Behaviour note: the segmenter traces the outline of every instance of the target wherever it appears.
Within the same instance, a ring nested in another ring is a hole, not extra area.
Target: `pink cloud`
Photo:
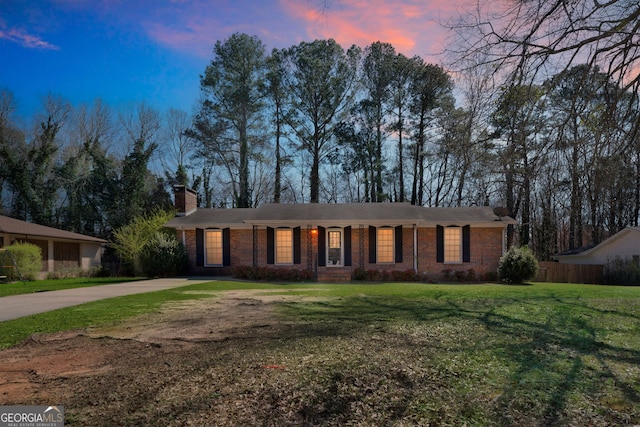
[[[286,12],[296,18],[304,21],[308,37],[314,38],[333,38],[345,47],[355,44],[363,48],[375,41],[390,42],[398,51],[408,55],[433,55],[442,50],[445,30],[438,25],[437,21],[451,14],[454,10],[453,1],[435,0],[404,0],[400,1],[382,0],[345,0],[330,3],[326,8],[324,2],[302,2],[295,0],[280,0],[281,5]]]
[[[355,44],[363,48],[376,41],[391,43],[397,51],[409,56],[418,55],[435,62],[437,53],[443,50],[445,30],[436,23],[442,18],[450,16],[459,0],[282,0],[218,0],[213,8],[207,0],[172,0],[163,6],[134,14],[136,23],[152,40],[171,49],[204,58],[210,57],[214,42],[225,39],[235,32],[243,32],[260,37],[268,47],[288,47],[303,41],[333,38],[345,48]],[[57,0],[83,3],[87,0]],[[101,0],[117,4],[122,0]]]
[[[59,50],[59,47],[41,39],[37,36],[28,33],[22,30],[12,28],[10,29],[0,28],[0,39],[8,40],[27,48],[37,49],[54,50]]]

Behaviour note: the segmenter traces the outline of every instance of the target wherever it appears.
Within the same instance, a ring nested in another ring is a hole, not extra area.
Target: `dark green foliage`
[[[538,263],[532,252],[526,247],[512,247],[500,260],[498,268],[498,274],[502,282],[507,283],[523,283],[524,281],[529,280],[536,276],[538,269]]]
[[[242,266],[238,266],[233,269],[233,276],[240,279],[251,280],[283,281],[288,282],[307,282],[313,280],[313,271],[305,269],[281,268],[260,267]]]
[[[112,210],[113,226],[118,227],[125,225],[129,219],[143,214],[147,197],[145,182],[148,172],[147,167],[150,157],[158,146],[154,144],[147,145],[147,141],[143,139],[139,139],[134,142],[134,149],[124,159],[122,165],[122,175],[119,182],[120,196],[114,206],[116,209]]]
[[[357,281],[388,282],[417,282],[422,280],[423,278],[412,269],[402,270],[393,270],[389,271],[370,269],[372,270],[355,269],[352,275],[352,279]]]
[[[605,264],[604,283],[610,285],[640,285],[640,265],[631,259],[625,259],[617,257]]]
[[[54,225],[54,216],[56,204],[56,191],[58,186],[56,173],[55,162],[60,146],[58,134],[68,114],[69,108],[68,104],[60,98],[49,95],[43,99],[43,107],[42,116],[38,118],[39,125],[31,137],[4,117],[0,118],[0,179],[6,182],[13,195],[9,203],[15,217],[22,219],[30,218],[33,222],[49,226]],[[0,104],[7,94],[0,97]]]
[[[145,243],[140,254],[140,259],[144,274],[151,277],[174,277],[184,273],[187,261],[187,255],[183,244],[173,236],[163,232],[157,232],[154,236]]]
[[[41,251],[39,247],[35,245],[27,243],[16,243],[8,247],[4,251],[0,252],[0,266],[2,273],[9,281],[22,280],[35,280],[42,267],[42,262]]]

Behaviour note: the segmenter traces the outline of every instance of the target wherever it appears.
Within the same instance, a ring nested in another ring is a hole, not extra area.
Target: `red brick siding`
[[[499,228],[470,228],[471,262],[455,264],[436,263],[436,228],[417,228],[418,251],[417,256],[418,272],[437,280],[441,278],[445,269],[468,272],[472,268],[477,278],[482,279],[486,274],[495,272],[502,252],[502,242],[503,230]],[[262,227],[255,230],[247,229],[231,230],[231,267],[196,267],[195,230],[189,230],[185,232],[187,252],[191,274],[213,275],[230,274],[233,266],[267,266],[267,237],[266,228]],[[359,227],[352,227],[351,239],[352,271],[361,267],[360,238],[364,238],[364,251],[362,258],[365,270],[396,271],[410,270],[414,269],[414,228],[403,228],[402,236],[403,244],[403,259],[402,263],[382,264],[369,263],[369,231],[367,226],[361,234]],[[317,261],[317,236],[312,234],[303,226],[300,235],[300,264],[286,265],[269,265],[274,268],[287,268],[306,269]],[[308,238],[312,241],[312,253],[308,252]],[[177,231],[177,237],[182,240],[182,231]],[[252,247],[255,240],[256,248]]]
[[[182,214],[190,212],[197,208],[197,194],[194,190],[187,188],[184,186],[175,186],[174,189],[174,204],[177,212]]]
[[[461,271],[468,272],[468,270],[473,269],[478,279],[483,279],[487,273],[493,273],[497,271],[498,264],[499,260],[502,255],[502,242],[503,230],[499,228],[475,228],[472,226],[470,230],[470,247],[471,262],[454,264],[436,263],[436,228],[418,228],[418,271],[436,279],[441,278],[445,269],[456,271]]]
[[[231,266],[253,266],[253,231],[249,229],[232,230],[230,232],[230,260]]]

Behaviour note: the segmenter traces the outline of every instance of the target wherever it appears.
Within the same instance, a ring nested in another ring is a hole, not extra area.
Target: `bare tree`
[[[161,159],[165,174],[171,183],[183,185],[188,185],[188,162],[190,157],[193,153],[195,146],[195,141],[187,136],[185,132],[191,127],[191,119],[185,110],[170,108],[165,115],[164,138],[164,157]]]
[[[609,75],[624,83],[623,87],[637,86],[640,81],[640,4],[634,0],[585,1],[581,0],[510,0],[504,1],[477,1],[474,12],[466,14],[455,26],[458,35],[457,42],[451,44],[449,50],[458,64],[480,53],[485,59],[485,63],[491,63],[499,67],[507,66],[521,76],[526,69],[538,72],[548,66],[568,67],[581,63],[598,66]]]

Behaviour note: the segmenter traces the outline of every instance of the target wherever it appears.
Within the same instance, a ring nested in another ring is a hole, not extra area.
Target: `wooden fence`
[[[568,264],[553,262],[539,262],[539,271],[534,281],[561,283],[575,283],[600,284],[603,282],[604,270],[604,265]]]

